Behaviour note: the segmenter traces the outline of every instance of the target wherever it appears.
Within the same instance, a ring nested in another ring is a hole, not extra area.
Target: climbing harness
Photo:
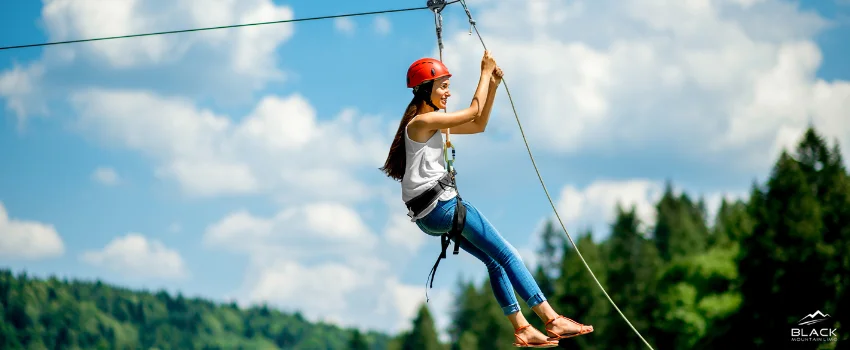
[[[502,78],[502,84],[505,89],[515,116],[522,137],[532,163],[545,193],[560,224],[581,260],[592,277],[615,309],[636,334],[644,343],[649,349],[654,350],[648,342],[632,324],[619,308],[599,281],[586,261],[579,250],[576,244],[568,232],[559,215],[555,205],[548,191],[540,173],[530,149],[528,142],[521,125],[516,108],[508,87],[506,79]],[[486,46],[467,6],[465,0],[459,0],[463,7],[469,20],[470,25],[475,31],[484,49],[487,50]]]

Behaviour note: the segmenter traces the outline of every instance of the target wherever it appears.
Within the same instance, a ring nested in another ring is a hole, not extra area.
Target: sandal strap
[[[529,345],[527,341],[526,340],[519,337],[519,332],[529,327],[531,327],[531,324],[527,324],[527,325],[520,327],[516,329],[514,335],[518,343],[520,342],[523,344],[521,345],[527,346]]]
[[[547,327],[553,322],[561,318],[564,318],[569,320],[568,318],[562,315],[557,315],[557,316],[553,318],[546,322],[545,326]]]

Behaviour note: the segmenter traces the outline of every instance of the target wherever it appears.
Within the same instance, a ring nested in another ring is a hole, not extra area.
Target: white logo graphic
[[[817,311],[804,317],[797,322],[797,327],[791,328],[791,340],[797,342],[801,341],[806,342],[816,341],[817,342],[828,342],[837,341],[836,328],[818,328],[812,325],[828,320],[831,315],[822,313],[819,309]]]
[[[831,315],[827,314],[824,314],[820,311],[819,310],[814,313],[810,314],[798,321],[798,325],[808,325],[824,321]],[[815,317],[820,316],[820,319]]]

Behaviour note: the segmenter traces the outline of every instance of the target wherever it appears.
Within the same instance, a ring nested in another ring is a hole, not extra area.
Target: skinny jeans
[[[546,299],[518,252],[476,208],[466,200],[460,201],[466,208],[466,219],[462,235],[465,239],[461,241],[460,248],[469,253],[484,263],[489,273],[490,283],[496,299],[505,315],[509,315],[521,311],[514,292],[514,288],[530,308],[542,303]],[[457,196],[447,201],[438,201],[437,205],[430,213],[416,221],[417,226],[425,233],[434,236],[439,236],[449,231],[452,225],[457,201]]]

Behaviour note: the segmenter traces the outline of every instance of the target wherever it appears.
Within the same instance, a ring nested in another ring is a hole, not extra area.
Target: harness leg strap
[[[452,229],[449,233],[450,238],[455,238],[455,244],[453,252],[453,256],[459,254],[459,247],[460,243],[463,238],[462,233],[465,227],[466,209],[462,202],[462,199],[458,193]]]
[[[430,281],[428,288],[426,288],[426,304],[429,300],[427,290],[433,287],[433,282],[437,268],[441,260],[446,258],[446,251],[451,243],[451,239],[454,238],[455,242],[453,253],[453,255],[459,254],[459,249],[460,241],[463,240],[462,232],[465,226],[466,209],[459,194],[458,193],[452,227],[450,231],[441,235],[441,252],[437,260],[431,270],[428,277]]]

